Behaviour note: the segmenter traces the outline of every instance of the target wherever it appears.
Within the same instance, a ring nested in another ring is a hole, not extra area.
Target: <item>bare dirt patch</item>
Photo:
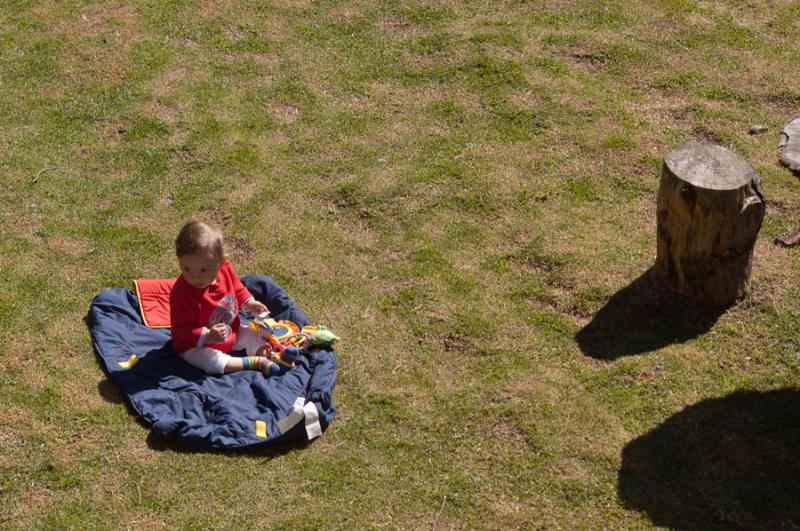
[[[547,256],[540,256],[517,252],[508,255],[507,261],[524,273],[535,274],[550,273],[561,269],[562,264]]]
[[[725,141],[721,135],[715,131],[704,125],[695,125],[691,131],[692,137],[696,140],[708,142],[715,144],[723,144]]]
[[[569,56],[574,63],[595,69],[601,67],[606,63],[606,59],[602,54],[593,52],[584,52],[571,53]]]
[[[497,419],[497,421],[489,423],[487,425],[488,430],[501,446],[509,442],[513,442],[515,444],[525,443],[526,439],[526,434],[516,423],[509,420],[501,419]]]
[[[226,247],[227,251],[230,256],[233,263],[246,263],[253,259],[256,256],[257,252],[256,248],[246,240],[236,237],[226,237]]]
[[[782,92],[780,93],[774,93],[765,95],[762,99],[763,103],[773,112],[778,115],[787,117],[787,120],[792,117],[800,113],[800,95],[787,92]]]
[[[466,338],[462,338],[448,334],[441,340],[441,344],[444,351],[448,353],[465,354],[463,355],[474,353],[475,349],[475,345]]]
[[[767,198],[767,211],[771,213],[774,212],[781,216],[787,215],[793,217],[798,214],[800,214],[800,201],[793,199],[795,198],[775,199],[771,199]]]
[[[223,229],[227,227],[233,218],[232,214],[218,208],[217,207],[201,210],[198,217],[202,219],[213,226]]]

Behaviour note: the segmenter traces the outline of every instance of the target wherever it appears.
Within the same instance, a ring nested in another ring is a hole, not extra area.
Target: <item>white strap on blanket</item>
[[[320,436],[322,433],[318,412],[315,404],[310,400],[307,404],[304,397],[298,397],[293,404],[291,412],[283,419],[277,423],[281,434],[285,433],[303,419],[305,419],[306,432],[309,440]]]
[[[305,401],[305,397],[298,397],[293,404],[291,412],[283,419],[277,423],[282,434],[289,430],[301,420],[304,416],[303,406]]]
[[[308,438],[310,440],[319,436],[322,434],[321,426],[319,421],[319,417],[316,405],[311,400],[304,405],[303,409],[305,417],[305,425]]]

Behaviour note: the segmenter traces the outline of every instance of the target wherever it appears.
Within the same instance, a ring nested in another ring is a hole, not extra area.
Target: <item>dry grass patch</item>
[[[269,2],[277,8],[286,12],[301,12],[313,6],[315,0],[273,0]]]
[[[266,106],[266,111],[280,123],[284,125],[290,125],[297,121],[301,116],[301,108],[291,103],[284,103],[278,102],[276,103],[271,103]]]
[[[151,465],[156,463],[161,457],[161,453],[151,448],[144,438],[134,438],[125,441],[119,451],[120,456],[124,456],[124,460],[130,460],[145,465]]]
[[[644,117],[649,119],[653,125],[661,125],[663,130],[664,127],[670,126],[676,122],[684,122],[689,118],[687,114],[686,110],[691,104],[695,103],[695,98],[688,94],[682,89],[659,89],[653,88],[643,93],[643,101],[636,104],[632,109]]]
[[[96,358],[94,352],[86,352],[83,359],[78,358],[79,366],[71,369],[74,376],[63,381],[62,388],[68,390],[60,400],[68,409],[76,412],[76,420],[82,422],[94,411],[109,407],[109,398],[101,394],[100,390],[102,383],[90,377],[87,377],[87,373],[93,376],[95,368],[100,366],[100,360]],[[117,397],[120,402],[125,397],[119,392]],[[92,360],[87,359],[90,355]],[[92,368],[86,367],[88,365]]]
[[[355,21],[361,18],[372,10],[374,6],[367,2],[350,1],[339,5],[333,5],[327,13],[327,17],[338,22],[346,21],[347,22]]]
[[[642,155],[645,154],[654,158],[660,159],[666,155],[671,148],[664,137],[662,132],[657,132],[649,130],[639,130],[636,135],[636,143],[638,148],[635,154],[638,161],[642,160]],[[644,165],[639,162],[632,167],[639,170],[638,175],[645,178],[655,178],[659,177],[658,170],[654,170],[652,166],[648,165]]]
[[[230,0],[200,0],[196,9],[200,16],[207,18],[214,18],[225,14],[230,8],[232,4]]]
[[[90,253],[93,248],[91,243],[81,236],[67,235],[59,235],[47,242],[48,248],[54,253],[74,257],[84,256]]]
[[[130,510],[125,513],[124,517],[120,517],[120,523],[125,525],[126,529],[136,528],[140,529],[157,530],[165,530],[174,529],[176,523],[168,521],[171,519],[153,514],[149,514],[145,508],[138,510]]]
[[[163,98],[172,97],[176,98],[180,96],[180,91],[184,89],[187,83],[195,83],[199,81],[208,81],[210,78],[210,73],[206,70],[191,66],[191,61],[188,57],[176,56],[174,64],[187,66],[180,66],[166,69],[155,78],[147,82],[145,89],[157,98]]]
[[[62,63],[68,76],[78,83],[95,83],[107,87],[120,83],[129,70],[131,63],[129,57],[132,47],[138,40],[138,14],[133,7],[125,3],[116,3],[89,6],[71,19],[55,18],[56,22],[52,27],[52,34],[60,39],[76,45],[68,48]],[[103,47],[92,50],[91,55],[80,53],[81,41],[94,41]],[[80,70],[69,67],[74,64],[85,65]]]
[[[365,211],[359,212],[358,217],[343,215],[336,215],[336,207],[334,206],[325,208],[337,218],[332,225],[340,235],[351,245],[361,249],[374,249],[380,240],[380,234],[370,226],[368,219],[369,213]]]
[[[138,33],[138,14],[135,7],[125,2],[112,2],[103,2],[99,5],[90,5],[84,8],[80,13],[69,19],[63,19],[57,18],[51,28],[53,34],[63,39],[86,38],[100,37],[111,27],[116,34],[124,34],[126,42],[132,42]]]
[[[4,405],[0,407],[0,419],[2,419],[2,429],[0,429],[0,439],[4,442],[9,442],[10,440],[19,438],[19,433],[11,426],[18,425],[28,424],[30,420],[30,410],[27,408],[19,407],[12,405]]]
[[[8,368],[20,368],[24,374],[32,379],[23,380],[32,385],[30,390],[36,390],[36,383],[40,384],[47,378],[41,372],[38,374],[25,374],[27,370],[34,369],[40,355],[35,351],[42,342],[41,338],[33,339],[17,334],[8,336],[4,341],[5,350],[4,355],[0,357],[0,367]]]
[[[794,220],[800,212],[800,198],[785,196],[780,199],[773,199],[767,196],[767,215],[770,215],[782,218],[787,217]]]
[[[7,514],[2,516],[3,521],[7,520],[14,520],[20,518],[28,518],[43,515],[53,504],[53,492],[41,487],[37,485],[24,488],[15,489],[13,497],[10,504],[12,508],[11,514]]]
[[[172,228],[163,224],[163,218],[158,218],[163,214],[151,211],[146,212],[142,211],[133,211],[124,215],[120,220],[120,226],[125,227],[134,227],[142,230],[143,233],[156,234],[163,236],[170,241],[174,239]],[[166,182],[162,185],[166,189]],[[173,232],[177,236],[177,231]]]
[[[777,245],[761,237],[756,243],[754,253],[751,277],[752,287],[748,295],[748,304],[758,304],[770,301],[787,301],[790,293],[796,287],[794,275],[790,274],[792,263],[791,251]]]
[[[160,121],[173,126],[185,116],[185,111],[179,103],[175,102],[166,102],[160,99],[153,99],[139,106],[141,116],[154,116]]]
[[[551,431],[558,434],[558,453],[564,453],[567,448],[571,449],[568,454],[578,450],[600,455],[614,456],[615,449],[621,448],[631,435],[619,417],[619,413],[592,394],[566,370],[544,363],[531,374],[522,374],[508,390],[528,399],[521,397],[517,400],[532,400],[540,404],[547,404],[549,413],[546,420],[551,427]],[[576,351],[576,362],[599,372],[614,370],[612,365],[581,356]]]
[[[566,457],[555,461],[549,466],[556,476],[564,479],[583,482],[590,482],[593,478],[593,474],[587,468],[582,460],[572,457]]]
[[[800,111],[800,94],[787,92],[777,92],[768,94],[760,99],[761,104],[774,114],[776,122],[782,127],[784,123],[797,116]]]
[[[53,446],[58,448],[53,454],[53,464],[62,470],[67,471],[80,468],[89,455],[95,454],[98,448],[106,447],[114,442],[109,441],[109,435],[107,426],[93,426],[79,419],[75,419],[73,427],[68,434],[62,433],[52,440]]]

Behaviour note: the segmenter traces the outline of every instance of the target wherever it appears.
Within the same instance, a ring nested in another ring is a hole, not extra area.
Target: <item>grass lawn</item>
[[[251,0],[0,0],[0,448],[0,526],[12,528],[613,528],[796,528],[800,523],[800,254],[771,241],[800,227],[800,182],[777,162],[778,131],[800,112],[800,2],[787,0],[499,1],[473,0]],[[176,276],[173,240],[185,220],[195,216],[223,227],[238,272],[272,275],[313,320],[338,333],[337,418],[323,437],[304,447],[260,448],[239,452],[202,451],[159,438],[133,419],[123,396],[99,365],[84,318],[94,295],[108,287],[131,287],[133,278]],[[636,294],[655,257],[656,190],[663,157],[678,144],[698,137],[725,146],[754,164],[769,202],[756,247],[750,296],[716,319],[637,306]],[[770,127],[764,135],[747,134],[755,123]]]

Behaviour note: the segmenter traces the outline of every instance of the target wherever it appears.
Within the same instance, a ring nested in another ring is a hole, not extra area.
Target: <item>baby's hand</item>
[[[223,323],[217,323],[210,328],[205,338],[205,343],[221,343],[225,342],[231,330],[229,326]]]
[[[266,306],[257,300],[253,299],[244,304],[243,306],[245,310],[255,315],[258,315],[264,312],[267,312],[268,310]]]

